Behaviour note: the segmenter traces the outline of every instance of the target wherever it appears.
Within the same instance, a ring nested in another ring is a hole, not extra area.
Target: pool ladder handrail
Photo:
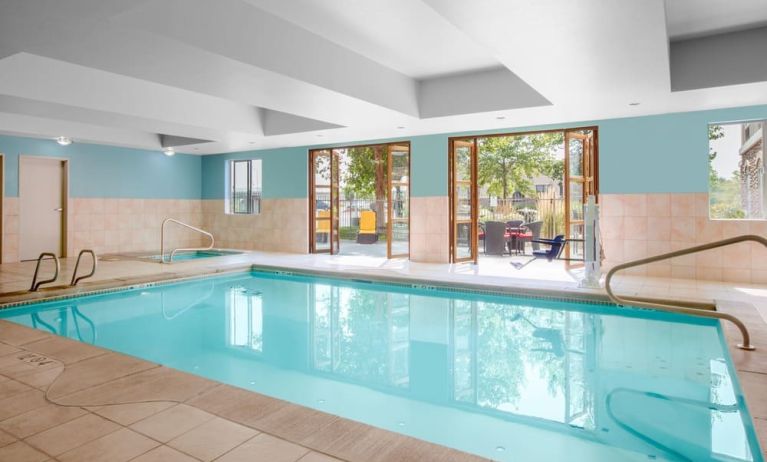
[[[91,249],[84,249],[79,252],[76,263],[70,284],[71,288],[75,286],[82,280],[87,279],[91,277],[95,274],[97,267],[97,258],[95,252]],[[91,254],[93,263],[91,271],[87,274],[79,277],[77,277],[78,268],[83,254]]]
[[[60,262],[58,257],[54,253],[50,252],[42,252],[38,258],[31,286],[30,287],[30,292],[34,292],[38,291],[41,285],[57,281],[60,270]],[[47,258],[45,257],[49,257],[55,261],[55,271],[53,277],[45,280],[37,281],[38,276],[41,262]]]
[[[656,262],[748,241],[758,242],[767,248],[767,239],[756,235],[743,235],[721,240],[624,263],[615,266],[608,271],[605,282],[605,289],[611,301],[621,306],[627,305],[650,309],[657,309],[677,313],[710,318],[722,319],[732,322],[741,331],[742,341],[737,347],[744,350],[755,350],[755,346],[751,345],[749,332],[745,325],[740,319],[733,315],[716,311],[716,305],[712,303],[690,302],[678,300],[672,301],[641,297],[620,297],[613,292],[611,285],[612,278],[619,271]]]
[[[214,237],[211,233],[178,220],[171,218],[166,218],[163,222],[161,228],[161,246],[160,259],[161,263],[171,263],[175,254],[180,251],[190,251],[209,250],[213,248],[215,242]],[[164,240],[165,232],[165,228],[168,223],[174,223],[200,233],[210,238],[210,245],[206,247],[196,248],[177,248],[172,250],[167,261],[165,259],[165,238]]]

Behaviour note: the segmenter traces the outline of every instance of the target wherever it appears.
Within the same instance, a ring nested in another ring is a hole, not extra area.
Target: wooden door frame
[[[583,204],[585,204],[590,194],[595,194],[596,202],[599,203],[598,186],[598,156],[597,152],[598,146],[598,131],[596,127],[590,128],[578,128],[568,129],[564,131],[564,152],[565,160],[564,164],[565,182],[564,186],[565,216],[564,222],[565,232],[565,239],[570,239],[570,229],[573,224],[581,224],[585,226],[585,216],[583,220],[571,221],[570,208],[570,183],[572,180],[570,177],[570,161],[568,139],[568,133],[578,135],[578,138],[583,140],[582,174],[576,182],[582,183]],[[565,246],[565,254],[564,259],[569,265],[572,261],[571,255],[572,249],[571,245]],[[591,142],[593,145],[590,149],[587,147],[588,135],[583,135],[579,133],[581,131],[591,131]]]
[[[411,240],[411,219],[410,210],[412,193],[411,189],[412,181],[411,169],[412,165],[412,147],[410,139],[383,143],[373,143],[308,149],[309,198],[309,253],[328,253],[333,254],[332,236],[333,232],[332,189],[332,160],[334,151],[339,150],[379,146],[385,146],[387,154],[387,186],[389,190],[387,194],[387,259],[392,258],[390,248],[391,224],[391,193],[390,189],[391,167],[388,153],[392,145],[407,145],[408,151],[408,253],[405,257],[410,258]],[[331,225],[329,236],[331,243],[330,249],[317,251],[315,231],[316,223],[316,206],[314,168],[314,153],[325,151],[330,152],[331,164],[331,208],[330,221]],[[340,241],[340,229],[338,232]],[[395,258],[401,258],[398,254]]]
[[[388,191],[387,198],[387,259],[398,258],[404,257],[410,259],[411,214],[411,164],[412,154],[410,141],[394,143],[387,143],[387,187]],[[407,203],[408,217],[408,250],[407,254],[402,254],[392,255],[393,221],[392,181],[392,157],[391,153],[394,146],[407,146],[408,158],[408,179],[407,183],[408,197]]]
[[[63,168],[62,179],[62,209],[60,247],[59,251],[61,258],[66,258],[68,254],[69,235],[68,228],[69,197],[70,171],[70,164],[68,158],[51,156],[43,156],[24,154],[20,154],[18,160],[18,184],[19,190],[18,194],[19,228],[19,239],[21,239],[21,216],[23,212],[21,205],[22,192],[21,187],[22,164],[25,159],[43,159],[61,162]],[[21,249],[20,241],[19,243],[19,253]],[[19,254],[19,261],[21,261],[21,255]]]
[[[470,262],[476,264],[478,260],[478,183],[477,179],[478,165],[477,137],[468,136],[470,137],[449,137],[448,168],[449,219],[449,257],[451,263]],[[469,237],[470,243],[471,255],[460,259],[456,258],[457,240],[455,213],[456,201],[455,180],[455,143],[462,141],[467,142],[471,144],[470,162],[471,162],[470,199],[472,206],[470,214],[470,233]]]
[[[332,149],[315,149],[308,151],[309,190],[309,253],[315,254],[326,253],[332,254],[332,204],[329,204],[330,215],[328,219],[330,224],[330,228],[328,236],[330,247],[326,250],[316,250],[316,238],[315,234],[316,228],[316,205],[314,160],[316,153],[326,151],[329,153],[331,176],[331,183],[329,190],[332,195]],[[332,198],[330,200],[332,203]]]
[[[453,158],[453,148],[455,140],[474,140],[474,169],[478,170],[479,156],[477,145],[477,139],[485,138],[519,136],[559,132],[563,133],[563,145],[565,132],[590,130],[593,134],[593,190],[597,203],[599,202],[599,125],[593,125],[589,126],[565,127],[556,129],[534,130],[515,132],[453,136],[448,138],[448,182],[450,239],[449,244],[449,258],[451,263],[472,261],[475,265],[478,261],[478,239],[475,239],[473,251],[476,255],[471,259],[463,259],[456,261],[454,257],[455,236],[454,209]],[[473,218],[473,229],[478,227],[478,179],[475,171],[471,194],[477,193],[476,197],[472,197],[476,218]],[[569,205],[565,199],[565,233],[568,229],[567,224],[569,210]],[[563,196],[567,195],[568,181],[563,178]],[[565,154],[565,175],[568,175],[567,168],[568,156]]]

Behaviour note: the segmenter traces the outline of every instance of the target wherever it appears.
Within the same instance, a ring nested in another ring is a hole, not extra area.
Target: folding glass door
[[[569,260],[582,260],[584,256],[584,206],[589,196],[597,194],[596,189],[596,173],[595,134],[594,130],[574,130],[565,132],[565,223],[566,237],[570,243],[566,246],[565,257]]]
[[[476,138],[471,138],[451,140],[449,160],[451,225],[451,234],[450,241],[452,261],[457,262],[472,261],[476,263],[478,255],[477,248],[478,239],[477,176],[477,167]]]

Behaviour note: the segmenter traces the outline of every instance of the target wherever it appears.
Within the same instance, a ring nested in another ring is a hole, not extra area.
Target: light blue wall
[[[250,151],[206,156],[202,157],[202,199],[224,199],[226,188],[226,161],[234,159],[262,159],[262,198],[303,198],[308,197],[308,151],[306,147],[292,147],[276,149]]]
[[[588,126],[599,126],[599,148],[600,192],[607,193],[707,192],[707,155],[708,151],[707,124],[714,122],[728,122],[753,119],[767,119],[767,105],[736,108],[592,121],[583,121],[564,124],[522,127],[518,128],[418,136],[411,138],[411,181],[413,197],[447,195],[447,160],[448,138],[454,136],[506,133]],[[328,147],[326,144],[293,148],[211,156],[203,159],[203,198],[222,198],[224,191],[224,160],[232,158],[264,157],[264,197],[306,197],[307,154],[309,149]],[[365,140],[345,145],[398,141],[384,138],[383,140]]]
[[[447,195],[447,150],[449,137],[473,134],[508,133],[536,130],[595,125],[599,127],[600,189],[602,193],[707,192],[707,124],[714,122],[729,122],[754,119],[767,119],[767,106],[746,107],[642,117],[576,122],[563,124],[411,137],[411,181],[413,197]],[[0,152],[5,155],[5,194],[10,197],[18,196],[18,156],[22,154],[70,158],[70,196],[77,197],[223,199],[225,191],[225,166],[228,159],[259,158],[263,160],[263,194],[265,198],[302,198],[308,196],[308,150],[328,145],[295,147],[223,154],[202,157],[179,154],[173,157],[164,156],[160,152],[78,143],[63,148],[51,140],[4,136],[0,136]],[[345,145],[398,141],[403,139],[366,140]]]
[[[159,151],[149,151],[74,142],[71,146],[60,146],[54,140],[0,136],[0,153],[4,154],[5,164],[5,193],[7,197],[18,197],[19,155],[49,156],[69,159],[70,183],[70,197],[145,198],[172,199],[199,199],[201,194],[201,161],[199,156],[178,154],[172,157],[165,156]]]

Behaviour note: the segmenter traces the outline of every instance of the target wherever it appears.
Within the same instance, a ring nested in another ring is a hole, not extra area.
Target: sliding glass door
[[[478,214],[477,201],[477,183],[476,176],[477,172],[476,143],[476,138],[451,139],[449,162],[450,190],[451,234],[450,240],[452,261],[456,262],[477,261],[478,226],[477,221]]]

